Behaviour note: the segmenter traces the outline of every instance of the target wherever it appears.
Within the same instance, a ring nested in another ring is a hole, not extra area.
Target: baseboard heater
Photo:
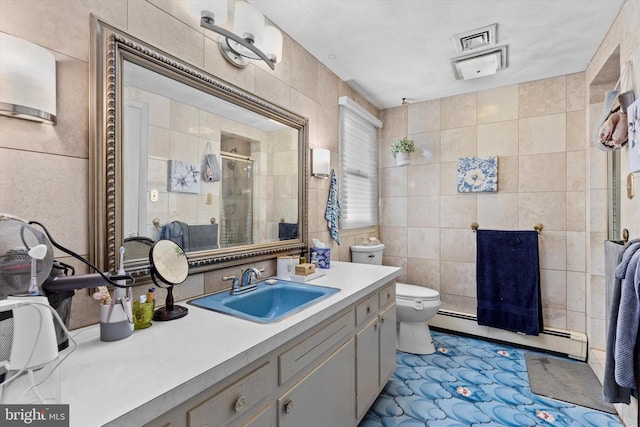
[[[587,357],[588,346],[586,334],[577,332],[552,328],[546,328],[537,336],[526,335],[486,326],[478,325],[476,315],[449,310],[440,309],[437,315],[427,322],[430,326],[441,329],[499,341],[546,351],[564,354],[574,359],[585,361]]]

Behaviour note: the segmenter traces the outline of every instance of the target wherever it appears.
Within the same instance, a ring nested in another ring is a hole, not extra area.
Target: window
[[[340,179],[340,202],[342,214],[340,222],[341,227],[345,229],[378,225],[378,148],[377,129],[381,128],[382,122],[361,107],[348,97],[339,97],[340,110],[339,127]]]

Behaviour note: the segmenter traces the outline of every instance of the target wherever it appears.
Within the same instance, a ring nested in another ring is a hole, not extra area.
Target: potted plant
[[[404,166],[409,165],[410,161],[409,157],[410,153],[415,152],[415,145],[413,140],[407,137],[403,137],[392,144],[390,148],[390,152],[396,160],[398,166]]]

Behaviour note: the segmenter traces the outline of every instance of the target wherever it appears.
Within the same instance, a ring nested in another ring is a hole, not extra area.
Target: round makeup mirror
[[[167,288],[167,294],[165,306],[158,309],[154,312],[153,320],[164,321],[177,319],[185,316],[188,312],[188,308],[177,305],[174,305],[173,292],[173,287],[185,281],[188,275],[189,270],[188,259],[183,249],[177,244],[170,240],[158,240],[151,248],[149,252],[149,259],[151,267],[151,277],[154,283],[159,287]]]

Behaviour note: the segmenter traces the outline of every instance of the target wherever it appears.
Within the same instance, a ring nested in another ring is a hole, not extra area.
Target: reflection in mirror
[[[277,241],[283,237],[278,232],[279,222],[298,224],[298,139],[296,130],[128,61],[124,61],[124,99],[125,105],[123,145],[124,161],[124,238],[144,236],[155,240],[162,238],[173,240],[189,252]],[[156,217],[161,226],[152,224]]]
[[[170,240],[182,247],[188,255],[190,271],[195,272],[297,253],[306,247],[306,183],[308,120],[220,80],[93,17],[94,32],[95,78],[93,90],[97,101],[93,106],[92,134],[95,138],[90,155],[93,159],[93,220],[91,225],[95,238],[93,258],[106,272],[116,265],[116,248],[135,239]],[[140,275],[148,270],[147,258],[127,249],[126,270]]]
[[[129,260],[133,260],[145,258],[148,258],[150,249],[154,242],[152,239],[145,237],[139,237],[130,237],[124,239],[123,247],[125,248],[124,257],[125,263]]]
[[[151,277],[156,286],[167,288],[167,294],[165,306],[156,310],[152,319],[162,321],[178,319],[188,314],[188,308],[177,305],[174,305],[173,291],[173,287],[185,281],[189,272],[189,267],[186,255],[183,249],[173,241],[167,240],[159,240],[153,244],[149,253]],[[162,284],[157,280],[158,278]]]

